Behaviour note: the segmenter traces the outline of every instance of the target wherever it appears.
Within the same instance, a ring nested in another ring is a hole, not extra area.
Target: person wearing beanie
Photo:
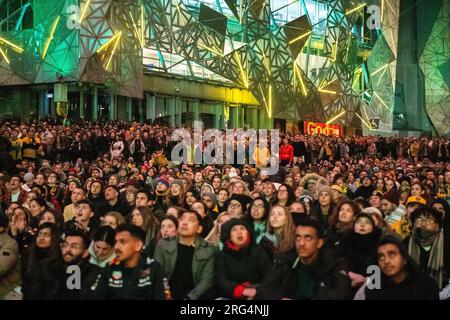
[[[341,201],[343,198],[343,189],[339,185],[335,184],[331,186],[332,191],[333,195],[333,202],[337,203]]]
[[[383,196],[383,193],[379,191],[374,191],[370,197],[369,200],[369,204],[372,208],[373,207],[380,209],[381,207],[381,200]]]
[[[244,218],[233,218],[222,225],[221,239],[225,248],[216,256],[214,274],[216,289],[219,296],[226,299],[246,299],[253,298],[256,294],[256,287],[270,271],[272,264],[268,255],[260,246],[255,244],[252,228]]]
[[[208,192],[210,193],[204,193],[202,197],[202,201],[205,205],[207,209],[207,215],[211,216],[212,220],[216,220],[219,214],[217,204],[218,203],[216,194],[212,192]]]
[[[377,289],[370,288],[366,285],[362,286],[355,296],[355,300],[439,300],[439,289],[434,280],[430,277],[419,271],[417,264],[411,259],[406,248],[403,244],[401,238],[395,234],[389,234],[382,237],[376,247],[377,257],[377,263],[381,270],[381,278],[380,285]]]
[[[9,296],[12,300],[13,295],[13,291],[16,287],[20,286],[21,278],[19,251],[18,245],[16,241],[8,235],[9,218],[2,212],[0,212],[0,300],[8,299]]]
[[[450,273],[450,245],[445,239],[443,228],[443,218],[440,212],[432,208],[426,207],[422,207],[413,211],[411,215],[411,221],[413,228],[411,235],[404,240],[404,244],[407,246],[408,252],[411,257],[420,267],[421,271],[435,279],[438,286],[441,289],[448,284]]]
[[[335,203],[333,201],[333,193],[331,188],[326,185],[322,185],[318,190],[318,199],[316,203],[311,206],[310,212],[310,216],[318,221],[323,228],[326,229],[328,225],[328,218],[332,213],[335,207]]]
[[[369,176],[364,176],[362,179],[362,185],[356,189],[355,193],[354,194],[354,198],[358,197],[362,197],[367,200],[368,200],[375,190],[375,187],[374,187],[372,178]]]
[[[349,263],[349,275],[352,280],[352,287],[358,287],[365,282],[367,274],[367,268],[375,263],[376,250],[376,246],[383,232],[376,225],[374,220],[370,214],[366,213],[359,213],[354,220],[353,227],[349,233],[344,237],[341,240],[337,248],[337,255],[346,258]]]
[[[239,217],[244,215],[247,209],[247,205],[251,202],[252,199],[248,196],[241,194],[233,194],[227,201],[225,204],[225,208],[226,206],[228,212],[234,217]]]
[[[399,191],[393,188],[385,193],[382,198],[381,203],[381,209],[385,216],[385,221],[389,224],[391,228],[396,224],[400,222],[405,214],[405,210],[400,206],[400,196]]]
[[[24,176],[23,178],[25,183],[22,185],[22,189],[26,191],[26,192],[30,192],[31,191],[34,184],[35,175],[33,173],[29,172],[27,172]]]

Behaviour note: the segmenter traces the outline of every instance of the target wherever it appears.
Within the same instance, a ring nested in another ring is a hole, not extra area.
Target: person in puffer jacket
[[[229,299],[252,299],[256,294],[256,287],[272,267],[272,263],[269,257],[262,247],[256,245],[252,229],[246,220],[242,218],[233,218],[225,223],[222,227],[222,241],[224,245],[224,249],[216,256],[214,277],[215,281],[217,294],[222,298]]]

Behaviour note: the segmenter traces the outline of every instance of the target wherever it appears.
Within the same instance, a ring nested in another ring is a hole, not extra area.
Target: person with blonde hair
[[[272,261],[277,260],[282,254],[286,253],[294,248],[294,234],[295,228],[293,220],[288,208],[278,205],[276,205],[271,208],[268,219],[267,231],[260,243],[265,249]]]
[[[102,218],[102,222],[101,224],[102,226],[107,225],[115,229],[120,225],[124,223],[125,223],[125,219],[122,215],[121,213],[115,211],[111,211],[107,213],[106,213],[104,217]]]

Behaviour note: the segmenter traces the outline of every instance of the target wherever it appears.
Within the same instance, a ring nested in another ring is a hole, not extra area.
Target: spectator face
[[[148,202],[148,197],[145,193],[141,192],[138,192],[136,196],[136,207],[138,207],[147,206]]]
[[[181,236],[186,237],[192,237],[197,235],[201,233],[202,229],[202,228],[195,214],[193,213],[187,212],[183,214],[182,214],[179,220],[179,230],[178,232]]]
[[[77,236],[67,236],[62,245],[62,254],[64,262],[71,265],[79,263],[83,258],[87,257],[88,253],[84,246],[83,239]]]
[[[228,198],[228,192],[224,190],[220,190],[222,191],[219,191],[218,196],[218,201],[222,203],[224,203]]]
[[[95,196],[99,195],[101,192],[101,187],[100,183],[96,182],[94,182],[91,184],[90,191],[91,189],[91,194],[93,194]]]
[[[325,207],[330,205],[332,200],[329,193],[327,192],[320,192],[319,195],[319,199],[318,197],[319,202],[322,207]]]
[[[238,248],[240,248],[245,247],[248,241],[249,235],[250,237],[248,230],[242,225],[235,225],[231,230],[230,235],[230,239],[233,244]]]
[[[36,236],[36,246],[41,249],[43,249],[50,248],[51,244],[52,232],[50,228],[44,228],[40,230]]]
[[[432,216],[430,216],[420,215],[414,222],[414,228],[421,228],[421,229],[426,231],[430,234],[434,234],[438,232],[439,230],[439,225],[436,221]]]
[[[175,237],[177,233],[177,228],[175,224],[170,219],[166,219],[162,221],[161,226],[160,232],[162,238],[168,238]]]
[[[177,209],[173,207],[171,207],[166,210],[166,216],[172,216],[178,219],[178,215],[179,213]]]
[[[371,180],[365,177],[363,179],[363,184],[365,187],[369,187],[371,184]]]
[[[180,195],[181,191],[181,186],[177,184],[172,184],[171,188],[170,186],[171,195],[175,197]]]
[[[348,204],[343,204],[340,209],[339,211],[339,215],[338,220],[343,223],[349,223],[353,220],[354,214],[352,207]]]
[[[243,194],[244,192],[244,188],[242,184],[242,183],[237,182],[239,183],[236,183],[233,187],[233,194]]]
[[[302,186],[298,186],[295,191],[295,195],[297,199],[301,197],[302,196],[304,192],[304,188]]]
[[[286,187],[284,186],[280,186],[278,190],[278,199],[280,200],[287,201],[288,197],[288,191]]]
[[[118,195],[118,191],[113,188],[107,188],[105,191],[105,200],[110,201],[117,199]]]
[[[93,244],[93,249],[95,254],[100,261],[102,261],[109,257],[112,253],[113,253],[114,249],[111,245],[104,241],[95,241]]]
[[[132,221],[133,225],[137,226],[138,227],[142,227],[144,223],[144,220],[141,214],[138,210],[134,209],[132,213]]]
[[[393,212],[396,208],[396,206],[392,203],[389,201],[385,199],[381,200],[381,210],[385,213],[383,214],[388,215]]]
[[[214,205],[213,201],[210,196],[205,195],[205,197],[204,195],[202,201],[206,206],[208,210],[209,210],[213,209]]]
[[[77,215],[76,220],[82,222],[86,222],[90,220],[93,216],[94,214],[91,209],[89,205],[85,203],[81,203],[83,204],[78,204],[76,208],[77,210]]]
[[[118,225],[118,222],[113,216],[107,215],[103,218],[102,225],[107,225],[113,228],[114,229],[116,229]]]
[[[116,257],[120,262],[126,261],[134,255],[142,250],[143,245],[142,241],[132,237],[130,233],[126,231],[116,233],[116,241],[114,249],[115,249]]]
[[[423,190],[420,185],[416,184],[414,184],[411,188],[411,196],[422,196],[423,194]]]
[[[404,268],[406,264],[406,261],[402,255],[399,249],[396,245],[392,244],[386,244],[378,247],[377,251],[378,263],[382,272],[387,276],[392,278],[397,276],[404,272]]]
[[[450,171],[447,171],[444,176],[445,182],[446,184],[450,184]]]
[[[33,217],[38,216],[45,208],[43,205],[42,207],[36,202],[38,201],[32,200],[30,203],[30,211]]]
[[[14,177],[10,179],[10,186],[11,190],[13,190],[14,191],[19,189],[20,187],[20,179],[18,177]]]
[[[243,214],[243,210],[242,206],[240,202],[235,200],[231,200],[228,206],[227,211],[231,216],[236,217],[237,217]]]
[[[212,182],[213,188],[216,189],[220,188],[221,183],[221,179],[219,177],[215,177]]]
[[[392,180],[390,179],[386,181],[386,187],[387,191],[388,191],[394,188],[395,184],[396,183]]]
[[[203,217],[207,216],[206,215],[205,209],[203,204],[200,202],[194,202],[196,203],[192,204],[191,209],[195,211]]]
[[[265,183],[263,186],[263,192],[266,197],[268,197],[272,196],[273,193],[275,189],[272,183]]]
[[[49,212],[45,212],[39,222],[39,225],[47,222],[51,223],[56,224],[56,220],[54,215],[53,214]]]
[[[193,192],[187,192],[186,195],[186,202],[188,206],[193,206],[191,205],[197,201],[197,200],[192,193]]]
[[[113,175],[115,176],[110,176],[108,180],[108,184],[111,185],[116,185],[116,186],[118,185],[118,181],[117,176]]]
[[[250,212],[251,216],[255,221],[259,221],[263,218],[265,210],[263,201],[259,199],[253,202]]]
[[[195,173],[194,179],[195,183],[199,183],[203,182],[203,176],[201,172],[196,172],[198,173]]]
[[[366,217],[361,217],[355,222],[354,231],[354,232],[359,234],[364,235],[372,232],[373,230],[373,226],[371,220]]]
[[[295,233],[295,245],[297,253],[300,259],[305,263],[311,263],[315,258],[322,247],[324,243],[324,241],[318,237],[317,232],[313,227],[305,226],[297,226]]]
[[[43,174],[38,174],[35,179],[35,183],[38,185],[42,185],[41,186],[45,184],[45,178]]]
[[[276,206],[277,207],[273,207],[270,213],[269,218],[269,222],[271,226],[272,226],[274,230],[279,230],[285,226],[286,222],[286,214],[282,207]]]
[[[381,200],[379,196],[371,196],[369,200],[369,202],[370,206],[378,208],[380,208],[381,204]]]
[[[77,202],[85,199],[85,194],[83,189],[79,188],[75,188],[72,192],[71,197],[71,199],[73,203],[77,203]]]
[[[50,185],[55,185],[57,182],[57,178],[56,174],[52,173],[48,176],[47,183]]]
[[[291,212],[300,213],[305,213],[305,209],[304,207],[301,203],[295,202],[289,207],[289,208]]]
[[[126,194],[126,201],[129,203],[134,203],[136,198],[135,195],[135,194],[136,193],[127,191]]]

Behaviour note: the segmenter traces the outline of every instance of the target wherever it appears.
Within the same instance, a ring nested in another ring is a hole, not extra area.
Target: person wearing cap
[[[33,173],[29,172],[27,172],[24,176],[23,178],[25,183],[22,185],[22,189],[26,191],[26,192],[30,192],[31,191],[33,186],[34,186],[34,181],[35,177]]]
[[[348,266],[347,262],[344,258],[336,256],[335,252],[327,247],[323,238],[322,229],[318,221],[310,218],[305,218],[299,221],[295,229],[295,251],[291,251],[282,259],[278,260],[271,271],[260,284],[257,290],[256,299],[269,300],[289,299],[302,300],[343,300],[352,298],[351,282],[348,274]]]
[[[216,249],[199,236],[202,232],[203,228],[203,219],[196,211],[188,210],[180,215],[179,220],[179,227],[177,237],[169,239],[161,239],[155,251],[154,257],[163,267],[165,276],[168,280],[172,297],[176,300],[197,300],[203,297],[207,296],[213,285],[214,267],[214,262]]]
[[[356,295],[354,300],[439,300],[439,289],[434,280],[420,271],[416,263],[411,259],[406,248],[399,237],[393,233],[382,237],[377,246],[377,264],[381,270],[381,279],[380,286],[375,288],[370,289],[367,285],[362,286]]]
[[[257,286],[269,272],[272,266],[271,260],[267,254],[260,246],[255,244],[255,239],[252,228],[244,218],[234,218],[222,224],[221,240],[224,245],[224,249],[217,255],[215,261],[214,276],[216,289],[219,296],[228,299],[252,299],[256,294]]]
[[[333,195],[333,202],[336,203],[341,202],[339,201],[343,200],[344,196],[342,187],[336,184],[333,184],[331,187]]]
[[[17,242],[12,238],[8,234],[9,218],[2,212],[0,212],[0,300],[7,299],[9,295],[11,299],[14,294],[14,289],[20,285],[21,281],[21,272],[19,254],[19,250]]]
[[[144,231],[138,227],[128,224],[121,224],[116,230],[114,250],[115,250],[116,257],[103,271],[91,288],[93,299],[106,300],[165,300],[164,273],[163,269],[159,263],[153,259],[142,255],[146,235]]]
[[[413,228],[411,235],[404,240],[405,247],[407,245],[408,252],[411,257],[420,267],[421,271],[435,279],[439,288],[443,288],[448,282],[450,275],[450,244],[445,241],[443,226],[443,215],[435,209],[427,207],[419,208],[412,212],[411,217],[411,221]]]

